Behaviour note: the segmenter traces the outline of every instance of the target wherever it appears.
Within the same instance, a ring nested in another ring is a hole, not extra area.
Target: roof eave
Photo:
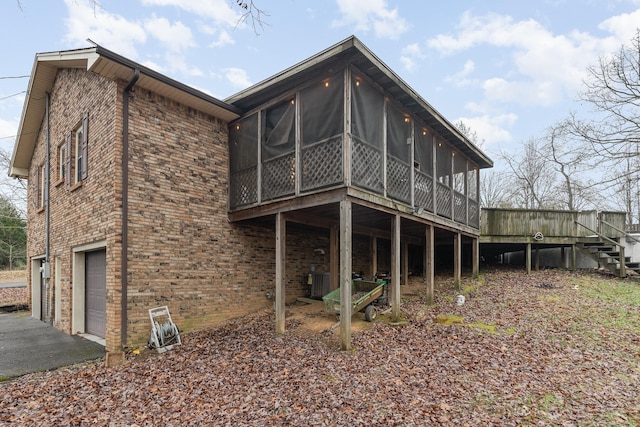
[[[185,104],[199,110],[213,115],[228,122],[238,118],[242,113],[241,109],[204,93],[194,88],[179,82],[121,56],[100,46],[96,46],[91,48],[36,54],[28,86],[27,93],[10,162],[9,175],[18,178],[27,178],[33,152],[46,109],[46,98],[53,86],[58,68],[82,68],[104,76],[108,78],[129,80],[136,68],[140,70],[142,76],[137,85],[153,84],[161,91],[166,91],[179,96]]]
[[[267,92],[270,87],[277,85],[289,79],[293,80],[297,74],[303,73],[324,62],[328,62],[342,53],[351,49],[375,67],[403,92],[413,99],[417,104],[423,110],[437,122],[438,127],[453,138],[457,139],[481,169],[493,167],[493,161],[477,147],[431,105],[417,93],[355,36],[351,36],[338,43],[288,68],[283,71],[223,100],[232,104],[241,105],[248,99],[259,99],[260,92]]]

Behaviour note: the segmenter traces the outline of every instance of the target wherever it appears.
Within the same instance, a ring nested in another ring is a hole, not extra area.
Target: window
[[[58,146],[57,155],[57,160],[58,164],[57,165],[58,183],[64,182],[66,173],[66,145],[67,144],[63,143]]]
[[[88,115],[85,115],[83,119],[79,125],[75,127],[73,131],[67,135],[66,148],[62,151],[65,157],[64,166],[61,167],[61,171],[64,175],[67,189],[76,189],[88,175],[87,165],[88,143]]]
[[[83,129],[82,125],[75,130],[74,141],[74,148],[73,146],[74,157],[73,162],[74,160],[73,170],[75,171],[74,176],[74,185],[82,180],[82,145],[84,137]]]
[[[40,164],[36,169],[36,177],[35,181],[36,185],[35,192],[35,207],[38,212],[43,209],[45,205],[45,199],[46,195],[45,190],[45,173],[44,164]]]

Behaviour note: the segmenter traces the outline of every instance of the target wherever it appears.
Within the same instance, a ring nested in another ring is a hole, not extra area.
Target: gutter
[[[98,55],[134,70],[137,70],[144,75],[181,91],[220,108],[228,111],[239,117],[244,114],[244,110],[236,106],[223,101],[204,93],[199,90],[173,79],[162,74],[152,69],[146,67],[120,55],[99,45],[95,45],[95,50]]]
[[[121,344],[125,348],[127,339],[128,309],[128,206],[128,188],[129,130],[129,103],[130,93],[140,76],[140,68],[135,68],[133,77],[123,91],[123,131],[122,139],[123,143],[122,156],[122,201],[121,242],[121,308],[122,312],[121,319]]]

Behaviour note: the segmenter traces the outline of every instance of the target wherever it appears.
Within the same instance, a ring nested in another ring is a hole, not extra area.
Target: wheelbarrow
[[[378,314],[377,309],[373,304],[378,298],[382,297],[384,291],[385,281],[380,281],[376,282],[360,280],[356,280],[351,283],[352,290],[351,317],[352,315],[365,309],[365,319],[370,322],[376,319]],[[340,312],[340,287],[322,297],[326,310],[330,313],[335,313],[339,318]]]

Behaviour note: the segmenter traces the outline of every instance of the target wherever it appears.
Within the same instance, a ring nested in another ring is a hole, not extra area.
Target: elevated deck
[[[575,268],[575,253],[577,248],[583,249],[587,255],[619,276],[625,276],[625,264],[632,261],[624,256],[624,247],[619,243],[625,232],[626,214],[622,212],[572,211],[544,210],[503,209],[482,209],[481,218],[481,233],[480,242],[482,255],[488,259],[494,259],[499,255],[511,252],[525,251],[525,259],[527,271],[531,270],[532,260],[537,269],[539,263],[538,250],[545,248],[571,248],[570,268]],[[593,251],[595,243],[612,246],[610,250]],[[535,250],[535,260],[531,257],[532,249]],[[608,255],[606,259],[602,258],[604,254]]]

